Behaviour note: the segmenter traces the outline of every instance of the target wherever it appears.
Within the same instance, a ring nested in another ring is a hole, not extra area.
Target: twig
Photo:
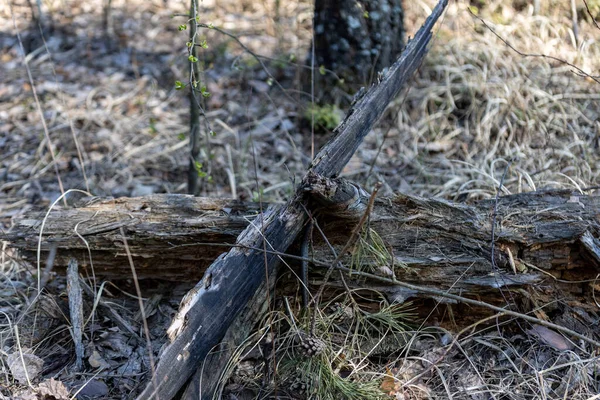
[[[378,191],[381,186],[379,181],[375,186],[371,195],[364,213],[353,230],[350,237],[345,245],[331,264],[323,279],[323,283],[319,289],[314,299],[316,305],[324,291],[324,287],[330,277],[331,274],[340,261],[343,256],[356,242],[361,234],[362,228],[367,221],[372,210],[373,204]]]
[[[199,175],[198,166],[200,162],[200,118],[202,117],[206,120],[205,110],[196,94],[196,88],[200,83],[200,68],[198,58],[198,54],[196,46],[190,46],[189,49],[189,84],[190,90],[189,94],[190,100],[190,121],[189,125],[190,131],[190,149],[188,173],[188,193],[196,196],[200,193],[199,182]],[[190,13],[193,21],[190,28],[190,43],[195,43],[197,32],[197,27],[195,23],[195,19],[197,14],[197,0],[191,0],[190,5]]]
[[[400,112],[397,112],[393,119],[391,123],[384,134],[381,142],[377,150],[376,154],[371,163],[368,171],[365,178],[365,184],[373,172],[376,163],[383,149],[383,147],[393,127],[395,127],[400,114]],[[411,87],[409,87],[401,100],[400,105],[403,105],[410,91]]]
[[[57,163],[45,118],[37,93],[34,80],[27,60],[27,56],[23,44],[20,33],[17,28],[15,19],[11,3],[9,1],[9,6],[11,13],[13,23],[13,27],[17,37],[23,58],[23,64],[26,70],[38,113],[41,121],[48,150],[50,154],[57,179],[62,196],[65,207],[68,206],[65,197],[64,199],[65,192],[58,168],[58,164]],[[40,19],[41,17],[41,7],[40,9]]]
[[[155,371],[155,365],[152,348],[152,342],[150,336],[148,325],[141,293],[141,290],[137,276],[137,274],[133,260],[127,241],[126,235],[122,226],[120,226],[119,230],[124,246],[131,270],[134,284],[138,298],[139,304],[144,330],[149,358],[151,374],[151,380],[152,384],[155,388],[158,387]],[[158,396],[155,396],[156,400],[160,400]]]
[[[338,254],[317,222],[313,219],[309,213],[310,220],[312,224],[318,231],[320,235],[326,244],[329,248],[334,258],[338,258]],[[317,304],[315,304],[315,312],[311,321],[310,333],[311,337],[314,333],[316,322]],[[337,269],[340,273],[340,278],[345,289],[346,293],[350,294],[351,290],[348,285],[341,270]],[[357,306],[356,302],[352,296],[350,296],[350,300]],[[332,266],[328,263],[321,263],[321,265],[326,266]],[[315,260],[301,260],[307,263]],[[317,298],[313,297],[313,301]],[[321,284],[324,285],[325,281]]]
[[[45,225],[46,222],[50,213],[56,204],[62,199],[66,203],[66,195],[72,192],[82,193],[88,196],[93,196],[89,193],[81,190],[75,189],[70,189],[62,194],[61,196],[52,203],[45,215],[40,228],[40,232],[38,237],[37,256],[37,270],[38,276],[37,289],[37,295],[39,295],[43,287],[42,282],[41,266],[40,261],[41,257],[41,253],[42,237]]]
[[[118,327],[124,331],[127,331],[135,342],[139,344],[143,344],[143,340],[139,336],[133,326],[128,322],[112,307],[110,302],[103,300],[102,297],[104,291],[109,292],[105,289],[106,281],[100,285],[97,292],[93,289],[90,286],[83,278],[80,278],[80,285],[83,290],[93,301],[93,306],[88,317],[83,325],[88,325],[94,316],[98,307],[104,309],[104,316],[109,319]],[[139,298],[123,291],[117,287],[118,290],[125,295],[137,299]]]
[[[249,54],[259,63],[267,75],[283,93],[286,97],[294,103],[294,104],[299,105],[296,99],[289,95],[286,90],[272,74],[262,61],[260,57],[249,48],[238,38],[235,35],[215,26],[202,23],[198,23],[197,26],[200,27],[214,30],[233,39],[235,41]]]
[[[386,283],[393,285],[403,287],[421,293],[437,296],[464,303],[485,308],[514,317],[518,318],[547,327],[578,338],[600,348],[600,342],[589,338],[581,334],[569,329],[522,313],[509,310],[481,301],[470,299],[462,296],[456,295],[440,290],[407,283],[394,279],[362,271],[358,271],[342,266],[339,262],[336,264],[313,259],[305,259],[304,257],[276,251],[267,250],[266,253],[301,261],[309,261],[315,266],[332,268],[347,272],[352,275]],[[221,246],[234,247],[239,247],[251,250],[264,250],[255,247],[232,244],[224,244]],[[210,243],[206,244],[213,246],[216,244]]]
[[[596,19],[592,13],[586,0],[583,0],[584,3],[588,14],[593,22],[597,29],[600,29],[600,27],[596,21]]]
[[[75,346],[76,360],[75,367],[76,371],[80,371],[83,364],[84,349],[82,340],[84,323],[83,318],[83,308],[82,291],[79,280],[78,261],[74,258],[70,258],[67,270],[67,290],[71,323],[71,332]]]
[[[352,275],[358,276],[406,288],[418,292],[441,297],[476,306],[485,308],[514,317],[518,318],[547,327],[578,338],[600,348],[600,342],[589,338],[579,333],[572,330],[550,322],[518,312],[506,309],[481,301],[471,299],[458,295],[448,293],[442,290],[435,289],[407,283],[394,279],[362,271],[358,271],[342,266],[339,262],[335,264],[325,262],[313,259],[308,260],[316,266],[325,267],[329,267],[328,273],[332,268],[346,272]],[[272,254],[302,261],[306,259],[302,257],[280,252],[267,250],[266,253]],[[228,246],[245,248],[251,250],[263,250],[251,246],[227,245]]]
[[[456,334],[452,342],[442,354],[434,361],[423,371],[417,375],[407,381],[403,383],[403,387],[405,387],[416,381],[426,374],[446,357],[450,351],[458,341],[458,339],[462,334],[471,329],[487,321],[499,318],[506,313],[502,312],[485,318],[474,323],[466,327]]]
[[[348,268],[340,266],[335,267],[352,274],[389,283],[416,291],[446,298],[467,304],[487,308],[494,311],[515,317],[523,319],[530,322],[545,326],[547,327],[578,338],[600,348],[600,342],[585,336],[572,330],[553,323],[542,320],[522,313],[509,310],[481,301],[469,299],[461,296],[448,293],[441,290],[433,289],[411,284],[380,276],[360,271],[354,271]]]
[[[600,79],[587,73],[580,68],[573,64],[565,60],[552,56],[544,54],[525,53],[517,49],[512,45],[508,41],[502,37],[491,27],[487,23],[484,19],[479,16],[475,14],[469,9],[472,16],[476,18],[491,32],[508,47],[512,50],[518,54],[523,57],[533,57],[544,58],[556,61],[562,64],[567,65],[574,69],[578,72],[580,76],[584,76],[589,78],[600,84]]]
[[[579,44],[579,31],[578,20],[576,4],[575,0],[570,0],[571,9],[572,25],[573,33],[575,41],[575,47],[577,48]]]

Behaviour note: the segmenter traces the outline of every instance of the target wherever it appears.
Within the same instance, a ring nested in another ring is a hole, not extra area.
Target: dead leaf
[[[28,389],[21,391],[14,394],[14,397],[11,397],[11,400],[39,400],[38,397],[35,392],[31,389]]]
[[[394,377],[394,375],[390,369],[386,367],[386,373],[380,386],[380,389],[388,395],[393,396],[401,389],[401,385],[398,379]]]
[[[526,332],[530,335],[539,338],[541,342],[557,350],[562,351],[574,349],[574,345],[561,335],[543,326],[535,324],[534,327]]]
[[[23,347],[20,352],[18,351],[14,352],[7,357],[7,362],[13,378],[22,384],[28,384],[28,378],[31,383],[39,374],[43,366],[44,362],[43,360],[32,353],[29,348]]]
[[[94,368],[106,369],[110,368],[110,364],[101,356],[97,350],[94,350],[88,359],[89,364]]]
[[[110,330],[101,334],[102,340],[97,343],[101,346],[102,356],[107,359],[111,359],[126,358],[130,357],[133,352],[133,347],[127,343],[128,341],[128,337],[118,331],[119,327],[115,327]]]
[[[39,384],[37,388],[37,392],[38,396],[42,396],[42,399],[47,400],[69,400],[70,398],[69,391],[62,382],[52,378]]]

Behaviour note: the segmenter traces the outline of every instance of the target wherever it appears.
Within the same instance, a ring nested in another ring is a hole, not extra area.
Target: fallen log
[[[368,245],[374,243],[367,235],[379,237],[388,252],[387,257],[366,250],[361,258],[356,257],[361,251],[357,245],[342,258],[342,263],[354,270],[347,282],[353,289],[384,293],[390,302],[411,301],[419,316],[432,318],[444,327],[457,331],[492,314],[490,308],[463,301],[468,298],[503,307],[510,301],[525,310],[536,309],[539,316],[563,314],[563,325],[589,338],[598,337],[594,327],[597,308],[593,295],[598,289],[596,278],[600,269],[600,196],[588,196],[566,190],[525,193],[465,204],[400,194],[390,198],[378,199],[371,214],[368,229],[361,239]],[[89,247],[93,260],[100,254],[107,268],[103,270],[94,264],[96,276],[108,273],[111,278],[129,278],[129,267],[124,252],[115,247],[114,221],[123,220],[124,211],[128,210],[128,243],[134,254],[134,264],[160,265],[165,258],[175,258],[168,252],[184,249],[194,257],[183,259],[179,266],[173,261],[169,276],[185,276],[187,269],[202,262],[208,252],[223,249],[216,238],[233,238],[256,218],[257,204],[233,201],[196,198],[185,195],[154,195],[142,198],[97,200],[78,208],[57,210],[48,216],[42,243],[43,252],[57,247],[56,263]],[[222,381],[221,372],[215,365],[224,365],[267,306],[265,290],[259,290],[243,312],[238,316],[217,348],[200,365],[184,398],[210,398],[217,384]],[[41,221],[36,213],[29,213],[9,234],[10,244],[34,260]],[[317,220],[337,254],[347,241],[357,218],[341,218],[331,206]],[[322,282],[323,272],[335,258],[324,239],[315,234],[312,247],[310,281],[313,295]],[[291,274],[279,287],[279,291],[298,291],[297,275]],[[138,267],[138,274],[157,279],[164,277],[159,268],[144,269]],[[346,288],[335,274],[330,283],[329,297]],[[294,261],[300,252],[292,250],[287,259]],[[446,307],[435,307],[440,302],[448,303]],[[450,297],[462,296],[463,302]],[[496,226],[492,243],[492,225]],[[79,237],[73,233],[76,225]]]
[[[55,268],[66,267],[71,256],[80,262],[80,268],[94,268],[94,273],[109,279],[122,279],[128,276],[129,267],[126,250],[121,237],[120,228],[124,229],[129,250],[139,278],[152,278],[170,281],[199,281],[210,264],[221,254],[229,250],[228,244],[233,244],[238,236],[259,213],[259,205],[255,203],[242,203],[238,201],[194,197],[190,195],[155,195],[146,197],[109,199],[92,198],[79,201],[74,208],[59,208],[53,211],[44,219],[45,212],[31,212],[18,221],[7,237],[13,247],[18,248],[23,259],[36,263],[38,244],[41,235],[42,259],[46,260],[49,249],[56,246]]]
[[[402,194],[376,201],[370,217],[369,230],[381,238],[389,258],[379,259],[367,251],[357,265],[355,249],[341,259],[343,264],[361,270],[377,272],[380,267],[390,267],[397,280],[453,293],[475,296],[493,303],[497,287],[550,285],[571,299],[584,300],[582,295],[591,293],[590,281],[600,270],[600,196],[588,196],[566,190],[524,193],[466,204]],[[235,239],[257,216],[259,204],[201,198],[185,195],[153,195],[144,197],[97,200],[77,208],[55,210],[46,219],[41,245],[43,260],[52,247],[56,247],[55,268],[66,267],[71,256],[78,258],[82,267],[90,268],[89,250],[96,276],[118,279],[130,279],[130,269],[124,249],[114,244],[119,242],[119,227],[124,227],[138,277],[166,280],[196,280],[223,251],[235,245]],[[41,221],[37,213],[29,213],[6,235],[11,247],[18,249],[22,257],[35,262]],[[331,211],[318,219],[330,244],[338,251],[347,242],[355,220],[341,218]],[[335,259],[324,239],[314,235],[311,259],[320,265],[328,265]],[[389,285],[386,290],[399,302],[424,295]],[[494,261],[492,265],[492,227],[495,218],[496,224],[494,243]],[[238,250],[251,251],[238,244]]]

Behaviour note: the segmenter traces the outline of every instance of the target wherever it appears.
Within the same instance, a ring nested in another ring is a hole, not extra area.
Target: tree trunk
[[[315,54],[315,68],[324,67],[335,72],[344,82],[343,86],[353,93],[361,86],[368,86],[381,70],[390,66],[400,53],[404,45],[404,36],[403,9],[401,0],[343,0],[339,1],[315,0],[315,6],[313,23]],[[331,92],[331,88],[338,84],[331,74],[322,75],[315,73],[317,93],[320,97]]]
[[[190,85],[189,90],[190,112],[190,120],[189,124],[190,130],[190,155],[188,171],[188,193],[194,195],[200,195],[199,176],[201,172],[200,144],[201,116],[199,99],[201,95],[199,89],[193,85],[201,85],[201,79],[200,68],[198,58],[198,49],[196,45],[197,37],[197,28],[196,23],[190,23],[190,37],[189,41],[193,44],[189,51],[189,56],[194,58],[190,60]],[[198,0],[190,0],[190,14],[194,22],[198,13]]]

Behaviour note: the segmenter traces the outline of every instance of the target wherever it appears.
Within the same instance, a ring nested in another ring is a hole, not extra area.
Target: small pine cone
[[[316,337],[307,335],[305,334],[301,334],[299,339],[300,343],[299,344],[300,349],[304,356],[309,357],[313,357],[318,355],[322,353],[326,349],[326,345],[324,341]]]
[[[299,379],[295,381],[290,385],[290,389],[294,392],[301,395],[305,394],[308,388],[308,385],[304,382],[303,382]]]
[[[354,317],[354,313],[352,307],[336,302],[328,307],[329,315],[332,320],[338,323],[342,323],[352,319]]]

